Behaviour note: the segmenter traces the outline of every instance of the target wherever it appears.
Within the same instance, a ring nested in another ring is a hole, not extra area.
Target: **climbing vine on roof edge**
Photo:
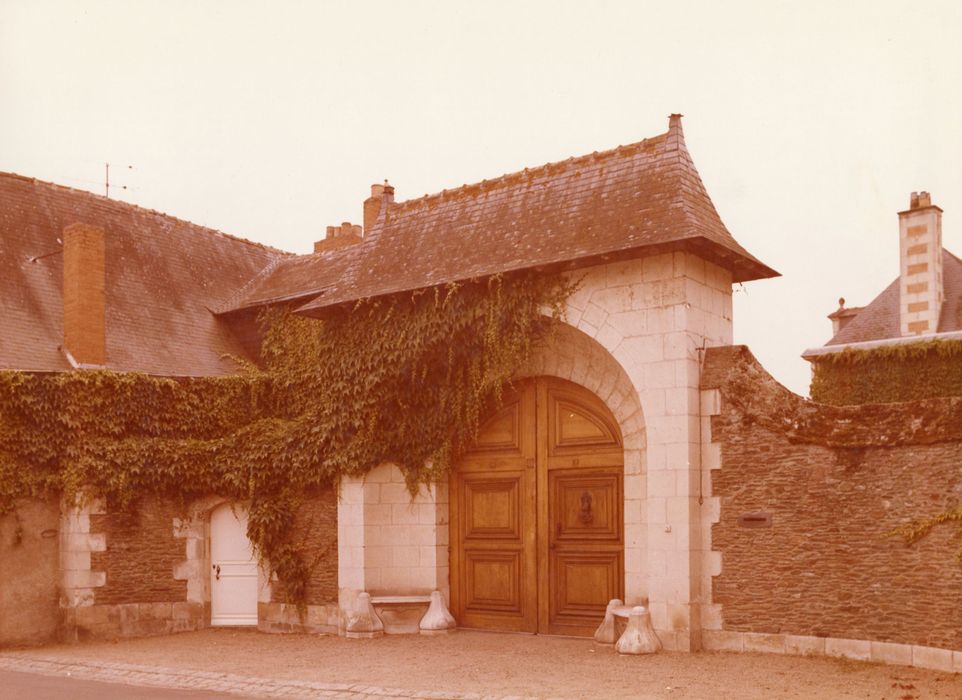
[[[929,340],[904,344],[888,345],[866,350],[846,349],[840,352],[823,355],[814,360],[810,392],[813,400],[820,403],[839,405],[900,402],[937,397],[962,396],[962,340]]]
[[[149,495],[178,499],[182,503],[211,493],[250,503],[248,534],[263,562],[280,578],[289,601],[302,605],[312,568],[292,534],[299,504],[343,475],[360,475],[387,461],[399,465],[412,489],[446,472],[475,436],[484,406],[500,398],[500,392],[560,314],[573,285],[558,277],[525,273],[441,287],[331,309],[323,320],[308,319],[277,308],[263,315],[262,363],[233,376],[177,379],[108,371],[76,371],[46,374],[0,371],[0,514],[13,508],[17,499],[90,494],[106,499],[109,510],[134,509],[139,499]]]

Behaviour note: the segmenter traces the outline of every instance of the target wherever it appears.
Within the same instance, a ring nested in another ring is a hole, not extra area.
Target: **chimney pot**
[[[371,197],[365,200],[363,206],[364,221],[363,222],[363,230],[370,233],[383,210],[390,204],[394,202],[394,188],[385,180],[383,184],[371,184]]]
[[[912,192],[910,195],[910,209],[915,209],[919,207],[919,194],[916,192]]]
[[[919,208],[931,206],[931,198],[928,192],[923,191],[919,193],[918,198],[918,204]]]

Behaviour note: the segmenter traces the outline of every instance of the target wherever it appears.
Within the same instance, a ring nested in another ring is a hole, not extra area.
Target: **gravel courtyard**
[[[39,657],[75,662],[124,663],[282,679],[334,683],[360,683],[412,691],[438,691],[567,698],[864,698],[910,700],[925,698],[962,698],[962,675],[836,659],[753,654],[700,653],[691,655],[666,653],[643,657],[625,657],[588,640],[461,631],[445,636],[393,636],[365,641],[322,636],[261,634],[251,630],[213,629],[165,637],[8,651],[3,656]]]

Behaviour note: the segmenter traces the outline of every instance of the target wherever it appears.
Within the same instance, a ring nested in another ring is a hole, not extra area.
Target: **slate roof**
[[[0,174],[0,369],[45,371],[70,369],[61,348],[63,340],[62,277],[63,273],[62,230],[71,223],[82,222],[105,228],[106,286],[107,366],[114,369],[172,376],[218,375],[236,371],[236,363],[223,355],[247,356],[242,345],[225,321],[214,316],[209,309],[221,303],[271,263],[288,254],[123,202],[9,173]]]
[[[627,146],[553,163],[430,196],[390,205],[358,245],[278,261],[218,310],[225,313],[282,301],[299,300],[299,311],[313,316],[329,305],[526,268],[572,267],[669,250],[689,249],[731,270],[735,282],[778,275],[742,248],[727,230],[710,199],[687,151],[678,114],[672,116],[667,133]]]
[[[899,322],[900,293],[899,278],[897,278],[870,303],[859,311],[825,346],[831,346],[901,337]],[[962,260],[943,248],[943,282],[945,295],[938,328],[939,333],[962,331]]]

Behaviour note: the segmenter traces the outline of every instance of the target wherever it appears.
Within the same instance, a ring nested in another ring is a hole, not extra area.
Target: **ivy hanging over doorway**
[[[132,509],[143,496],[174,498],[184,503],[212,493],[250,503],[248,535],[265,565],[282,580],[289,601],[303,605],[312,566],[293,534],[296,513],[304,500],[344,475],[361,475],[385,461],[396,463],[412,489],[445,473],[475,437],[481,415],[544,337],[574,287],[562,277],[524,273],[495,277],[382,298],[331,309],[323,320],[308,319],[278,308],[264,314],[261,363],[233,376],[175,379],[101,370],[43,374],[0,371],[0,514],[14,508],[17,499],[89,494],[106,499],[109,509]]]

